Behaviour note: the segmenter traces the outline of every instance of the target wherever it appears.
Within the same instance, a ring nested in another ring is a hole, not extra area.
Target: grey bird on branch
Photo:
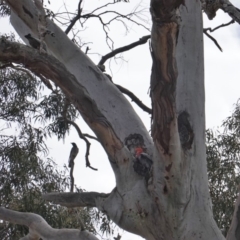
[[[79,150],[76,144],[75,143],[71,143],[73,146],[70,153],[69,159],[69,163],[68,167],[71,168],[72,168],[73,164],[74,164],[74,160],[76,157],[79,151]]]

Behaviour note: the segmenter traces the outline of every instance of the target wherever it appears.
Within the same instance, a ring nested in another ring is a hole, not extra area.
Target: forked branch
[[[207,31],[209,29],[203,29],[204,34],[210,38],[215,44],[222,53],[222,49],[215,38],[210,35]]]
[[[207,31],[213,32],[219,29],[220,28],[228,26],[231,24],[232,24],[236,21],[232,20],[231,21],[225,24],[222,24],[212,29],[213,28],[204,28],[203,30],[204,34],[210,38],[216,45],[221,52],[222,52],[222,49],[215,38],[210,35]]]

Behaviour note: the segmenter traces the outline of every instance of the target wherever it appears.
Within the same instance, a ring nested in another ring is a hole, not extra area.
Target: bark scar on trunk
[[[175,55],[175,51],[177,42],[178,32],[178,26],[175,22],[167,23],[160,23],[156,22],[153,24],[152,39],[152,59],[153,61],[151,79],[151,94],[153,114],[152,117],[152,136],[154,141],[159,143],[163,150],[164,154],[169,154],[169,144],[171,136],[171,132],[172,122],[176,119],[175,114],[175,101],[177,73],[177,69]]]
[[[182,111],[178,116],[178,128],[179,136],[182,148],[186,151],[187,150],[191,149],[192,143],[193,143],[194,135],[192,127],[189,121],[189,116],[188,112],[184,111]]]

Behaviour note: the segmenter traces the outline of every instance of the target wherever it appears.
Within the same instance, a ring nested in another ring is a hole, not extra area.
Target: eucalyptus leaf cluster
[[[212,201],[212,205],[214,218],[224,235],[226,235],[231,223],[234,210],[234,205],[237,198],[239,192],[240,176],[240,137],[239,133],[240,127],[240,108],[239,103],[237,103],[234,110],[233,114],[229,117],[223,122],[223,131],[219,131],[207,130],[206,133],[207,155],[208,173],[209,184]]]

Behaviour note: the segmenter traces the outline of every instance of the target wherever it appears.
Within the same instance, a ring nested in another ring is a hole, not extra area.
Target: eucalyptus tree
[[[150,84],[150,94],[152,102],[152,115],[151,136],[146,129],[141,120],[119,89],[104,72],[104,67],[95,65],[54,22],[49,19],[40,1],[22,0],[5,0],[11,11],[11,22],[21,38],[26,41],[25,36],[29,34],[39,39],[39,49],[30,48],[22,44],[12,42],[5,38],[1,38],[0,47],[0,61],[8,62],[22,65],[45,82],[56,84],[79,112],[85,121],[96,135],[107,155],[116,179],[116,187],[108,194],[93,192],[67,193],[50,193],[43,196],[46,201],[51,201],[67,207],[95,207],[107,214],[109,218],[126,231],[132,232],[149,240],[164,239],[225,239],[213,218],[207,178],[205,135],[204,84],[202,6],[210,20],[214,17],[216,11],[220,8],[230,15],[233,19],[239,23],[239,11],[227,0],[216,1],[168,0],[150,0],[150,11],[152,18],[151,43],[152,69]],[[12,222],[29,226],[29,233],[26,239],[97,239],[92,233],[75,229],[53,229],[41,216],[25,213],[20,213],[9,209],[1,208],[0,213],[0,218]],[[232,225],[227,239],[239,239],[238,214],[236,209]],[[80,6],[78,14],[84,16]]]

